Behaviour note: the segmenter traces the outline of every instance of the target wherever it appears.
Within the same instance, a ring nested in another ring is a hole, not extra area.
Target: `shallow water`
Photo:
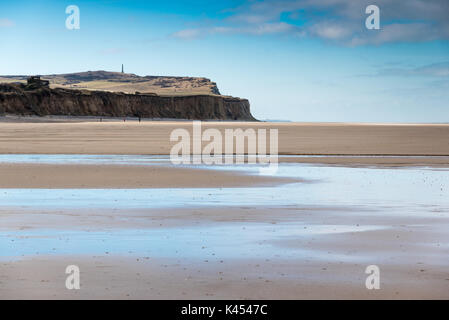
[[[76,154],[0,154],[0,163],[23,163],[46,164],[108,164],[131,165],[151,165],[171,162],[170,157],[166,155],[98,155]],[[328,156],[324,155],[279,155],[278,159],[287,158],[368,158],[427,158],[448,158],[445,156],[415,156],[411,157],[405,156],[366,156],[332,155]],[[213,166],[214,169],[229,169],[233,170],[240,167],[236,165]],[[237,159],[246,159],[246,156],[227,155],[223,155],[222,159],[230,158]],[[243,165],[242,170],[248,170],[249,165]],[[209,166],[202,166],[205,168],[212,168]],[[192,156],[188,159],[192,160]]]
[[[63,210],[100,208],[105,209],[133,209],[156,208],[259,206],[280,207],[344,207],[350,209],[371,210],[380,215],[395,215],[429,217],[449,217],[449,171],[426,168],[402,168],[398,169],[376,168],[355,168],[289,163],[280,163],[276,175],[300,178],[307,182],[270,187],[240,188],[107,189],[0,189],[0,208],[15,209],[59,209]],[[98,231],[102,226],[93,226],[93,231],[43,229],[35,230],[5,231],[0,233],[0,257],[16,257],[40,254],[132,254],[169,257],[189,257],[205,259],[236,257],[324,258],[329,253],[296,248],[279,248],[273,245],[273,241],[291,237],[307,237],[313,235],[363,231],[381,229],[385,226],[304,225],[300,223],[271,225],[266,223],[218,222],[214,225],[194,227]],[[90,156],[54,155],[2,155],[0,162],[37,163],[139,164],[152,165],[162,163],[171,166],[166,156]],[[248,174],[259,174],[259,166],[238,165],[207,167],[216,170],[243,170]],[[350,257],[334,256],[341,261]]]
[[[160,162],[170,162],[169,156],[163,155],[92,155],[76,154],[74,155],[68,154],[0,154],[0,163],[23,163],[46,164],[121,164],[137,165],[154,164]]]
[[[377,168],[354,168],[291,163],[280,163],[276,176],[300,178],[306,182],[270,187],[233,188],[199,188],[139,189],[0,189],[0,204],[4,207],[37,208],[110,208],[125,209],[160,208],[194,206],[249,206],[253,205],[294,206],[356,206],[360,207],[401,209],[410,214],[419,213],[423,210],[438,210],[444,213],[449,211],[449,171],[441,169],[437,170],[428,168],[403,168],[399,169]],[[234,170],[243,171],[248,174],[259,174],[259,165],[227,165],[225,166],[198,166],[196,167],[220,170]],[[89,158],[90,163],[114,163],[120,161],[129,164],[137,163],[138,156],[132,156],[128,161],[122,156],[101,156],[97,161],[95,157]],[[55,163],[68,163],[59,156],[45,156],[39,160]],[[148,156],[142,156],[141,163],[152,164]],[[166,166],[173,166],[167,162]]]
[[[61,230],[32,230],[8,232],[0,232],[1,243],[0,257],[39,255],[132,255],[171,258],[200,258],[212,260],[230,258],[272,258],[276,257],[284,259],[299,258],[330,258],[329,253],[309,250],[299,247],[286,250],[273,245],[273,241],[293,237],[308,237],[321,234],[332,234],[383,229],[377,226],[368,226],[358,227],[346,225],[319,225],[307,226],[296,224],[288,224],[272,226],[264,224],[250,224],[234,223],[230,225],[201,227],[190,227],[150,229],[135,229],[100,231]],[[331,258],[342,260],[347,260],[351,258],[334,253]]]

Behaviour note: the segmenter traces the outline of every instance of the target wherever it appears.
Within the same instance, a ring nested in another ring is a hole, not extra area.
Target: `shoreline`
[[[436,125],[449,125],[449,122],[339,122],[329,121],[325,122],[319,121],[303,121],[275,120],[259,120],[255,121],[237,120],[202,119],[197,120],[177,118],[141,118],[141,122],[185,122],[200,121],[205,123],[212,122],[233,124],[234,123],[260,123],[286,125],[292,124],[311,125],[365,125],[394,125],[398,126],[421,125],[429,126]],[[0,116],[0,123],[28,123],[32,122],[37,123],[54,123],[55,121],[70,122],[96,123],[101,119],[112,122],[123,122],[123,117],[99,116],[79,116],[49,115],[41,116],[27,115],[5,114]],[[139,117],[125,117],[127,121],[138,122]]]
[[[225,164],[225,157],[232,157],[227,155],[223,156],[222,164],[215,164],[207,165],[200,163],[201,168],[193,164],[172,165],[169,155],[144,155],[137,154],[133,155],[123,154],[18,154],[11,154],[0,154],[0,169],[5,166],[12,165],[42,165],[46,166],[53,165],[67,166],[71,165],[88,166],[98,166],[139,167],[148,167],[149,165],[170,166],[176,170],[187,169],[202,170],[206,167],[212,168],[217,167],[226,167],[230,165]],[[449,168],[449,156],[441,155],[437,156],[433,155],[362,155],[279,155],[276,161],[280,164],[286,164],[291,163],[317,165],[356,167],[387,167],[391,168],[400,167],[422,167]],[[247,154],[244,156],[244,165],[255,166],[266,166],[266,164],[260,164],[257,159],[255,164],[248,164]],[[235,158],[238,156],[232,155],[233,161],[232,165],[236,165]],[[147,163],[135,161],[135,157],[139,158]],[[117,161],[126,163],[116,163]]]

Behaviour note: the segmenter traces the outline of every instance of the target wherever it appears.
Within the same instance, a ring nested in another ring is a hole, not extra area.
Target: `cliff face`
[[[91,116],[133,117],[190,119],[205,120],[209,119],[222,120],[244,120],[251,121],[255,120],[251,114],[248,100],[244,99],[223,96],[209,95],[161,96],[154,94],[130,94],[101,91],[75,90],[59,88],[53,89],[46,87],[30,90],[20,84],[0,84],[0,114],[35,115],[41,116],[50,115]]]

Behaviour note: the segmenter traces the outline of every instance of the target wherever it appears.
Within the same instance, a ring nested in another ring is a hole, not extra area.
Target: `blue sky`
[[[97,70],[120,71],[121,64],[125,64],[125,71],[142,75],[204,76],[216,81],[223,94],[249,98],[254,116],[260,119],[276,119],[298,121],[405,122],[449,122],[449,1],[445,0],[372,0],[346,1],[342,0],[224,1],[77,1],[0,1],[0,74],[50,74]],[[365,9],[370,3],[380,7],[380,30],[367,30],[365,26]],[[67,15],[65,10],[68,5],[77,5],[80,9],[80,30],[69,30],[64,26]]]

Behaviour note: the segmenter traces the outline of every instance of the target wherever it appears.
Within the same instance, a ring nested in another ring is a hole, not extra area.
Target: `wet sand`
[[[76,165],[71,164],[27,163],[4,163],[0,162],[0,188],[27,188],[56,189],[111,188],[118,189],[161,188],[227,188],[272,186],[299,182],[308,183],[304,179],[274,176],[266,176],[254,175],[222,170],[204,170],[193,167],[187,167],[165,166],[161,164],[155,164],[150,166],[102,164],[103,165],[83,164]],[[300,163],[316,165],[328,165],[351,167],[375,167],[398,168],[416,167],[449,168],[449,157],[292,157],[284,158],[280,157],[279,163]]]
[[[381,169],[291,165],[282,163],[279,172],[294,177],[301,176],[313,182],[266,187],[171,189],[159,192],[159,188],[143,190],[129,189],[108,193],[104,190],[88,190],[81,192],[71,188],[68,192],[39,190],[37,195],[26,189],[1,189],[0,217],[0,298],[85,299],[254,299],[449,299],[449,233],[448,174],[440,169]],[[81,268],[81,291],[65,290],[65,268],[73,263]],[[365,267],[375,264],[381,269],[381,290],[366,290]],[[159,170],[160,163],[145,168]],[[233,171],[232,175],[238,176],[240,171]],[[267,203],[261,204],[260,195]]]
[[[35,188],[52,189],[75,188],[113,188],[118,189],[145,188],[218,188],[271,186],[286,183],[299,182],[299,179],[239,174],[232,172],[174,167],[168,167],[155,165],[151,166],[109,165],[91,165],[85,164],[81,165],[45,164],[10,164],[0,163],[0,188]]]
[[[281,157],[280,163],[296,175],[269,177],[249,174],[243,170],[207,170],[191,167],[172,167],[160,162],[150,166],[113,164],[10,162],[0,164],[0,298],[83,299],[163,299],[380,299],[449,299],[449,216],[447,168],[449,164],[449,125],[397,125],[206,122],[202,128],[279,128],[280,154],[352,155],[348,157]],[[169,134],[175,127],[191,128],[191,122],[92,122],[76,121],[26,123],[10,121],[0,123],[0,154],[166,154],[170,151]],[[65,267],[71,263],[81,268],[81,291],[65,289]],[[373,263],[381,269],[381,290],[367,290],[365,268]],[[362,157],[353,155],[375,155],[380,157]],[[378,167],[382,170],[359,168]],[[306,167],[294,167],[303,162]]]
[[[448,216],[432,217],[409,217],[392,214],[386,217],[378,212],[363,211],[346,208],[314,207],[193,208],[189,209],[95,211],[89,210],[51,211],[1,210],[0,215],[2,236],[7,229],[8,238],[20,252],[31,242],[34,254],[0,259],[0,298],[5,299],[185,299],[443,299],[449,298],[448,250],[449,236],[446,231],[449,226]],[[65,267],[72,264],[79,266],[81,271],[81,290],[65,290]],[[381,290],[367,290],[365,286],[365,267],[372,264],[379,265],[381,272]],[[150,235],[153,230],[167,242],[167,253],[142,250],[154,246],[154,238],[139,237],[136,229]],[[70,247],[74,242],[90,237],[86,246],[94,245],[101,239],[107,240],[97,251],[80,253]],[[258,237],[245,239],[242,234],[253,234],[261,224],[269,229]],[[39,242],[49,237],[54,251],[47,253]],[[131,242],[127,252],[121,252],[116,242]],[[282,229],[293,225],[296,231],[289,236],[283,235]],[[215,227],[231,226],[230,230],[215,234]],[[136,238],[117,235],[125,229]],[[173,248],[170,242],[180,231],[181,235]],[[100,236],[95,232],[99,227],[110,237]],[[53,231],[69,229],[78,231],[53,234]],[[71,254],[60,254],[64,246],[68,246]],[[236,250],[234,241],[240,241],[242,248]],[[43,233],[33,234],[33,230],[46,229]],[[362,226],[377,226],[368,231]],[[136,241],[143,241],[140,248]]]
[[[293,156],[291,157],[283,157],[279,158],[279,163],[293,163],[316,164],[340,166],[353,167],[386,167],[391,168],[418,167],[449,168],[449,156],[337,156],[309,156],[297,157]]]
[[[154,259],[143,257],[138,258],[97,256],[93,257],[71,257],[43,257],[2,264],[2,286],[0,290],[0,298],[5,299],[236,299],[284,299],[288,300],[301,299],[448,299],[448,280],[441,280],[448,275],[444,268],[434,268],[428,269],[426,265],[414,264],[392,265],[382,268],[386,275],[383,279],[389,284],[380,290],[367,291],[364,287],[365,276],[363,264],[343,264],[338,262],[322,264],[311,261],[278,261],[252,260],[216,262],[178,260]],[[81,290],[66,290],[63,286],[66,277],[64,273],[65,267],[76,262],[81,270]]]
[[[449,144],[447,140],[449,129],[449,124],[363,124],[341,123],[275,123],[253,122],[202,122],[202,129],[216,128],[222,131],[227,128],[279,129],[279,154],[320,155],[441,155],[449,156]],[[176,128],[192,129],[192,121],[131,121],[97,122],[90,121],[43,122],[37,119],[41,122],[0,122],[0,154],[10,153],[35,154],[169,154],[172,146],[176,143],[169,140],[170,134]]]

